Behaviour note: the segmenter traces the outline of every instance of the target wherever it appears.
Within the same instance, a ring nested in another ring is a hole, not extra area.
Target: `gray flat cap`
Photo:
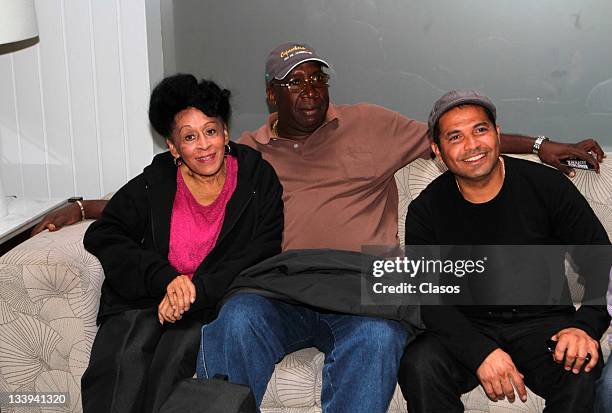
[[[428,120],[429,134],[433,139],[434,128],[443,114],[456,107],[461,105],[472,104],[483,107],[492,113],[494,120],[496,119],[496,107],[489,98],[474,90],[466,90],[462,91],[456,90],[452,90],[445,94],[436,101],[430,114]]]

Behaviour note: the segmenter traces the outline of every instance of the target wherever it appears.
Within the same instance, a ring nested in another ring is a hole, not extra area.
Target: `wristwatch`
[[[535,155],[539,154],[539,151],[541,146],[544,141],[549,140],[549,138],[545,136],[541,135],[535,139],[532,149],[532,153],[537,154]]]

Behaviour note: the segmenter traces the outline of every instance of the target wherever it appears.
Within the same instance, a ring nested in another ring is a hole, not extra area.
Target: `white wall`
[[[148,124],[147,109],[150,86],[148,60],[145,0],[36,0],[40,42],[35,45],[15,52],[0,55],[0,171],[7,195],[46,197],[81,195],[87,198],[95,198],[117,189],[149,163],[154,153],[154,144]]]

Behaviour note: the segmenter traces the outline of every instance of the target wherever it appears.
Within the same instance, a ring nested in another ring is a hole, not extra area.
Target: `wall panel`
[[[13,71],[13,56],[9,54],[0,55],[0,95],[0,175],[3,179],[4,188],[7,195],[23,195],[21,164],[21,156],[16,108],[16,95]]]
[[[99,119],[100,141],[102,168],[105,172],[103,176],[103,191],[117,186],[126,181],[126,141],[124,97],[123,91],[124,87],[121,72],[121,59],[117,2],[113,1],[92,1],[93,26],[94,46],[96,61],[97,99],[99,107],[106,109],[98,111]]]
[[[58,193],[71,193],[74,187],[72,154],[71,145],[68,87],[66,72],[67,68],[65,56],[64,43],[62,4],[58,2],[39,2],[38,6],[41,15],[47,16],[47,18],[39,19],[39,30],[40,38],[45,39],[45,47],[39,47],[40,57],[41,76],[42,84],[42,99],[44,111],[44,123],[46,134],[46,165],[49,188]]]
[[[95,66],[96,60],[93,51],[93,43],[91,22],[92,18],[89,0],[75,2],[65,1],[64,6],[64,15],[66,39],[66,55],[68,70],[68,83],[72,121],[71,139],[75,166],[75,184],[74,193],[87,197],[102,193],[101,182],[103,174],[100,163],[98,108],[96,100],[97,88],[95,73]]]
[[[17,92],[17,107],[22,167],[24,191],[24,196],[39,197],[48,197],[49,193],[45,159],[46,141],[43,114],[39,65],[38,46],[33,46],[14,53],[15,80],[15,88]]]
[[[148,115],[149,84],[141,81],[142,74],[147,72],[148,62],[148,49],[141,46],[147,43],[147,32],[141,28],[146,27],[147,21],[144,8],[140,7],[137,2],[121,1],[119,9],[119,17],[121,46],[122,78],[124,87],[125,113],[125,126],[127,150],[128,157],[126,166],[128,175],[134,175],[140,173],[139,165],[148,164],[153,157],[153,145],[149,128]],[[158,46],[161,54],[161,42]]]
[[[42,197],[54,197],[78,195],[93,199],[117,189],[149,163],[153,153],[153,142],[146,116],[150,88],[147,57],[147,36],[145,0],[36,0],[40,39],[35,45],[16,51],[0,47],[0,172],[8,194]]]

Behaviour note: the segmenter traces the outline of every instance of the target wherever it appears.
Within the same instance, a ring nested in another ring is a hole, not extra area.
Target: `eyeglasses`
[[[274,83],[280,86],[287,87],[291,93],[299,93],[303,92],[306,88],[307,84],[309,84],[314,88],[323,88],[329,86],[329,75],[325,73],[321,72],[307,77],[298,77],[290,79],[285,83]]]

